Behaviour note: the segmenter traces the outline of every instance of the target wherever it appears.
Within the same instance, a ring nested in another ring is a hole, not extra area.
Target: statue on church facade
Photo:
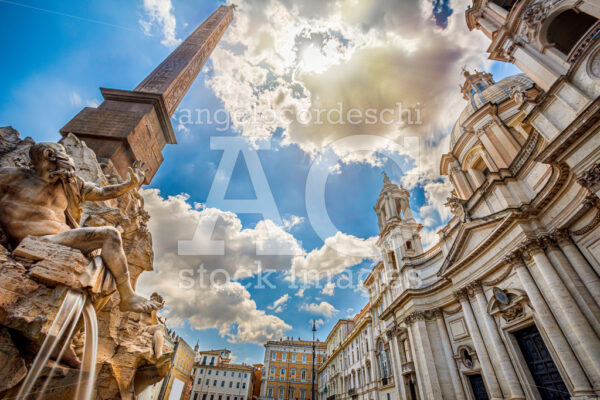
[[[136,162],[129,170],[128,179],[122,183],[101,187],[93,183],[85,181],[76,174],[74,162],[60,143],[39,143],[31,146],[29,153],[32,167],[0,168],[0,226],[14,248],[28,235],[79,250],[86,255],[101,248],[101,257],[105,265],[115,278],[120,298],[120,311],[151,312],[160,308],[162,303],[146,299],[136,294],[131,285],[128,266],[119,231],[114,226],[88,227],[79,227],[82,209],[80,204],[86,201],[102,201],[116,198],[139,187],[143,181],[145,173],[142,163]]]

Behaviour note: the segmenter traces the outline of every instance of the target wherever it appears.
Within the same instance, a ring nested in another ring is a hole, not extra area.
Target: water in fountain
[[[93,389],[96,362],[98,334],[96,313],[85,293],[69,290],[66,294],[62,304],[40,349],[17,395],[17,400],[26,400],[32,393],[33,386],[60,342],[64,342],[60,352],[39,393],[38,400],[42,398],[66,349],[70,344],[70,340],[79,320],[83,316],[84,323],[85,339],[83,358],[76,388],[75,400],[90,400]]]

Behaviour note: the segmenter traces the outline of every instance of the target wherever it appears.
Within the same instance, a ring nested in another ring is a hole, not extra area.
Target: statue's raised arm
[[[122,195],[133,189],[137,189],[143,183],[145,175],[148,169],[144,169],[145,165],[143,162],[135,161],[132,167],[128,168],[128,176],[125,182],[118,184],[100,187],[92,183],[86,182],[87,189],[83,201],[99,201],[112,199]]]

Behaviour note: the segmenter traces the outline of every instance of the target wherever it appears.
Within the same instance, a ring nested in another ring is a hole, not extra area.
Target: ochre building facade
[[[265,345],[265,355],[263,367],[260,399],[269,400],[302,400],[311,398],[313,358],[312,353],[313,342],[305,340],[294,340],[290,338],[277,341],[268,341]],[[325,343],[316,341],[315,346],[316,357],[314,366],[315,374],[315,397],[318,390],[318,382],[316,378],[316,374],[325,356],[326,350]]]

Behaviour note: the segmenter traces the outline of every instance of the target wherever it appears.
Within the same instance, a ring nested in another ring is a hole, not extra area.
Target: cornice
[[[434,292],[442,289],[451,284],[449,280],[443,278],[430,285],[423,288],[415,289],[407,289],[399,296],[381,313],[380,318],[386,321],[392,317],[396,309],[403,307],[407,301],[411,298],[416,297],[422,297],[430,294]]]
[[[600,123],[600,97],[597,97],[584,111],[577,116],[573,122],[558,135],[537,155],[536,160],[547,164],[554,163],[560,160],[562,155],[566,152],[569,147],[579,140],[591,134],[595,134]]]

